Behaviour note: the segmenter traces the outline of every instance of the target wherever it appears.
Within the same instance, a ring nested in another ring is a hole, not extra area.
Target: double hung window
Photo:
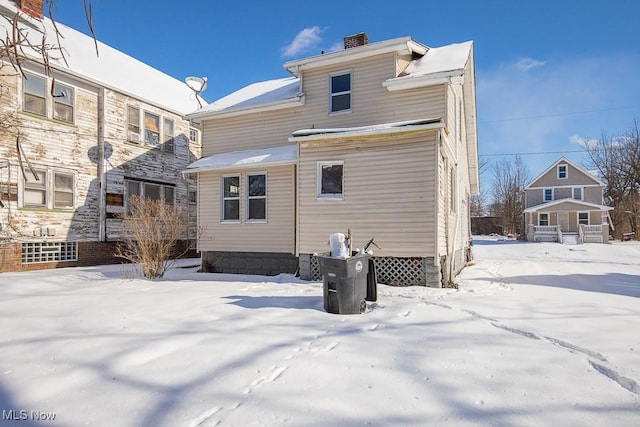
[[[330,76],[330,113],[344,112],[351,110],[351,82],[352,84],[351,72],[342,74]]]
[[[75,97],[75,89],[69,85],[60,83],[55,80],[29,73],[25,73],[22,80],[22,107],[23,111],[69,123],[74,123]]]
[[[225,176],[222,180],[223,185],[222,216],[223,221],[240,221],[240,175],[235,175],[233,176]]]

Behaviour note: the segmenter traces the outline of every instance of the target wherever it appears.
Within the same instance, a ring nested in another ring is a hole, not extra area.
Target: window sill
[[[328,114],[328,116],[337,116],[345,114],[350,114],[354,110],[350,109],[348,110],[344,110],[332,112],[330,111]]]
[[[46,207],[28,206],[23,206],[18,208],[20,209],[18,210],[24,211],[45,212],[66,213],[73,213],[75,212],[75,208],[56,208],[50,209]]]
[[[69,122],[49,117],[45,115],[40,115],[40,114],[27,111],[23,110],[20,110],[19,113],[20,114],[30,117],[62,125],[75,128],[79,128],[78,127],[74,122]]]
[[[317,195],[316,200],[337,201],[344,201],[344,196],[340,195],[341,196],[318,196]]]
[[[153,150],[154,151],[161,153],[167,153],[165,154],[175,155],[175,151],[166,151],[161,148],[158,146],[150,145],[143,142],[138,142],[130,140],[125,140],[125,143],[128,145],[137,147],[145,149],[149,151]]]

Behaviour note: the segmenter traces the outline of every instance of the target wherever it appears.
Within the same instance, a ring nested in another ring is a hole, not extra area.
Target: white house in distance
[[[408,37],[370,43],[364,33],[346,37],[344,50],[287,62],[284,66],[293,76],[252,84],[186,116],[201,123],[203,134],[203,158],[190,165],[186,172],[198,174],[198,215],[200,228],[207,231],[197,240],[205,269],[218,272],[272,274],[298,271],[303,279],[320,278],[314,254],[328,251],[327,240],[332,233],[352,231],[355,249],[373,237],[380,248],[374,254],[380,283],[441,286],[461,270],[470,256],[469,197],[478,192],[478,170],[473,42],[431,48]]]
[[[0,129],[0,272],[119,262],[113,255],[122,230],[119,215],[126,212],[129,195],[138,194],[184,207],[192,224],[190,237],[195,237],[196,217],[196,182],[184,178],[181,171],[200,156],[199,133],[184,116],[200,106],[193,92],[184,83],[98,41],[97,48],[94,39],[58,22],[66,63],[57,51],[50,52],[51,73],[47,73],[41,57],[26,49],[21,73],[4,58],[2,65],[0,111],[3,120]],[[52,44],[56,39],[52,22],[43,15],[43,0],[0,0],[0,27],[11,35],[13,16],[35,44],[40,43],[44,34]]]
[[[609,213],[614,208],[604,205],[603,192],[605,185],[595,176],[563,156],[555,162],[534,179],[524,190],[524,219],[526,227],[526,238],[530,241],[553,241],[563,243],[609,243]]]

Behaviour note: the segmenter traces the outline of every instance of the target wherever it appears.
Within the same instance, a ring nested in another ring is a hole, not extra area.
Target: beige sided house
[[[374,236],[381,249],[374,251],[379,282],[439,286],[463,268],[470,252],[469,196],[478,193],[477,142],[473,42],[430,48],[408,37],[369,44],[365,33],[345,38],[345,49],[283,64],[292,77],[252,84],[187,116],[201,123],[203,134],[203,158],[189,166],[187,172],[198,173],[198,224],[207,231],[198,240],[204,267],[214,271],[265,274],[299,271],[301,278],[319,279],[318,265],[313,253],[327,252],[331,233],[353,231],[355,249]]]
[[[530,241],[551,241],[563,243],[609,243],[609,212],[612,208],[604,205],[603,196],[604,185],[598,178],[567,159],[563,156],[539,175],[524,190],[524,219],[527,231],[526,238]]]
[[[120,234],[121,222],[116,216],[126,211],[129,196],[136,194],[184,206],[190,219],[194,239],[196,223],[196,184],[182,177],[181,170],[200,157],[199,130],[191,126],[184,114],[200,107],[193,92],[183,83],[98,41],[98,57],[94,39],[57,22],[66,56],[67,64],[55,52],[51,53],[52,75],[46,75],[41,58],[31,55],[22,65],[24,77],[4,61],[1,78],[0,114],[6,126],[0,128],[0,271],[10,271],[118,262],[113,253]],[[51,43],[56,37],[51,21],[43,16],[43,0],[0,0],[0,12],[3,31],[10,25],[8,20],[18,13],[19,25],[29,31],[29,37],[39,42],[45,32]],[[32,11],[33,16],[17,10]]]

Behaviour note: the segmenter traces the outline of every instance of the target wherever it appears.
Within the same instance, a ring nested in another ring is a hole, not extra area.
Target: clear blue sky
[[[209,85],[203,96],[210,102],[253,82],[288,76],[281,64],[291,59],[315,55],[341,44],[345,35],[366,32],[371,42],[406,36],[433,47],[469,40],[475,41],[479,146],[480,156],[497,161],[500,153],[551,153],[523,155],[532,175],[536,175],[563,154],[580,165],[586,160],[576,141],[599,138],[602,131],[611,136],[624,133],[640,115],[640,0],[453,0],[446,2],[421,0],[385,1],[287,1],[283,0],[247,1],[92,0],[95,29],[99,40],[181,80],[191,75],[208,77]],[[84,32],[88,31],[81,0],[55,0],[54,17],[62,22]]]

